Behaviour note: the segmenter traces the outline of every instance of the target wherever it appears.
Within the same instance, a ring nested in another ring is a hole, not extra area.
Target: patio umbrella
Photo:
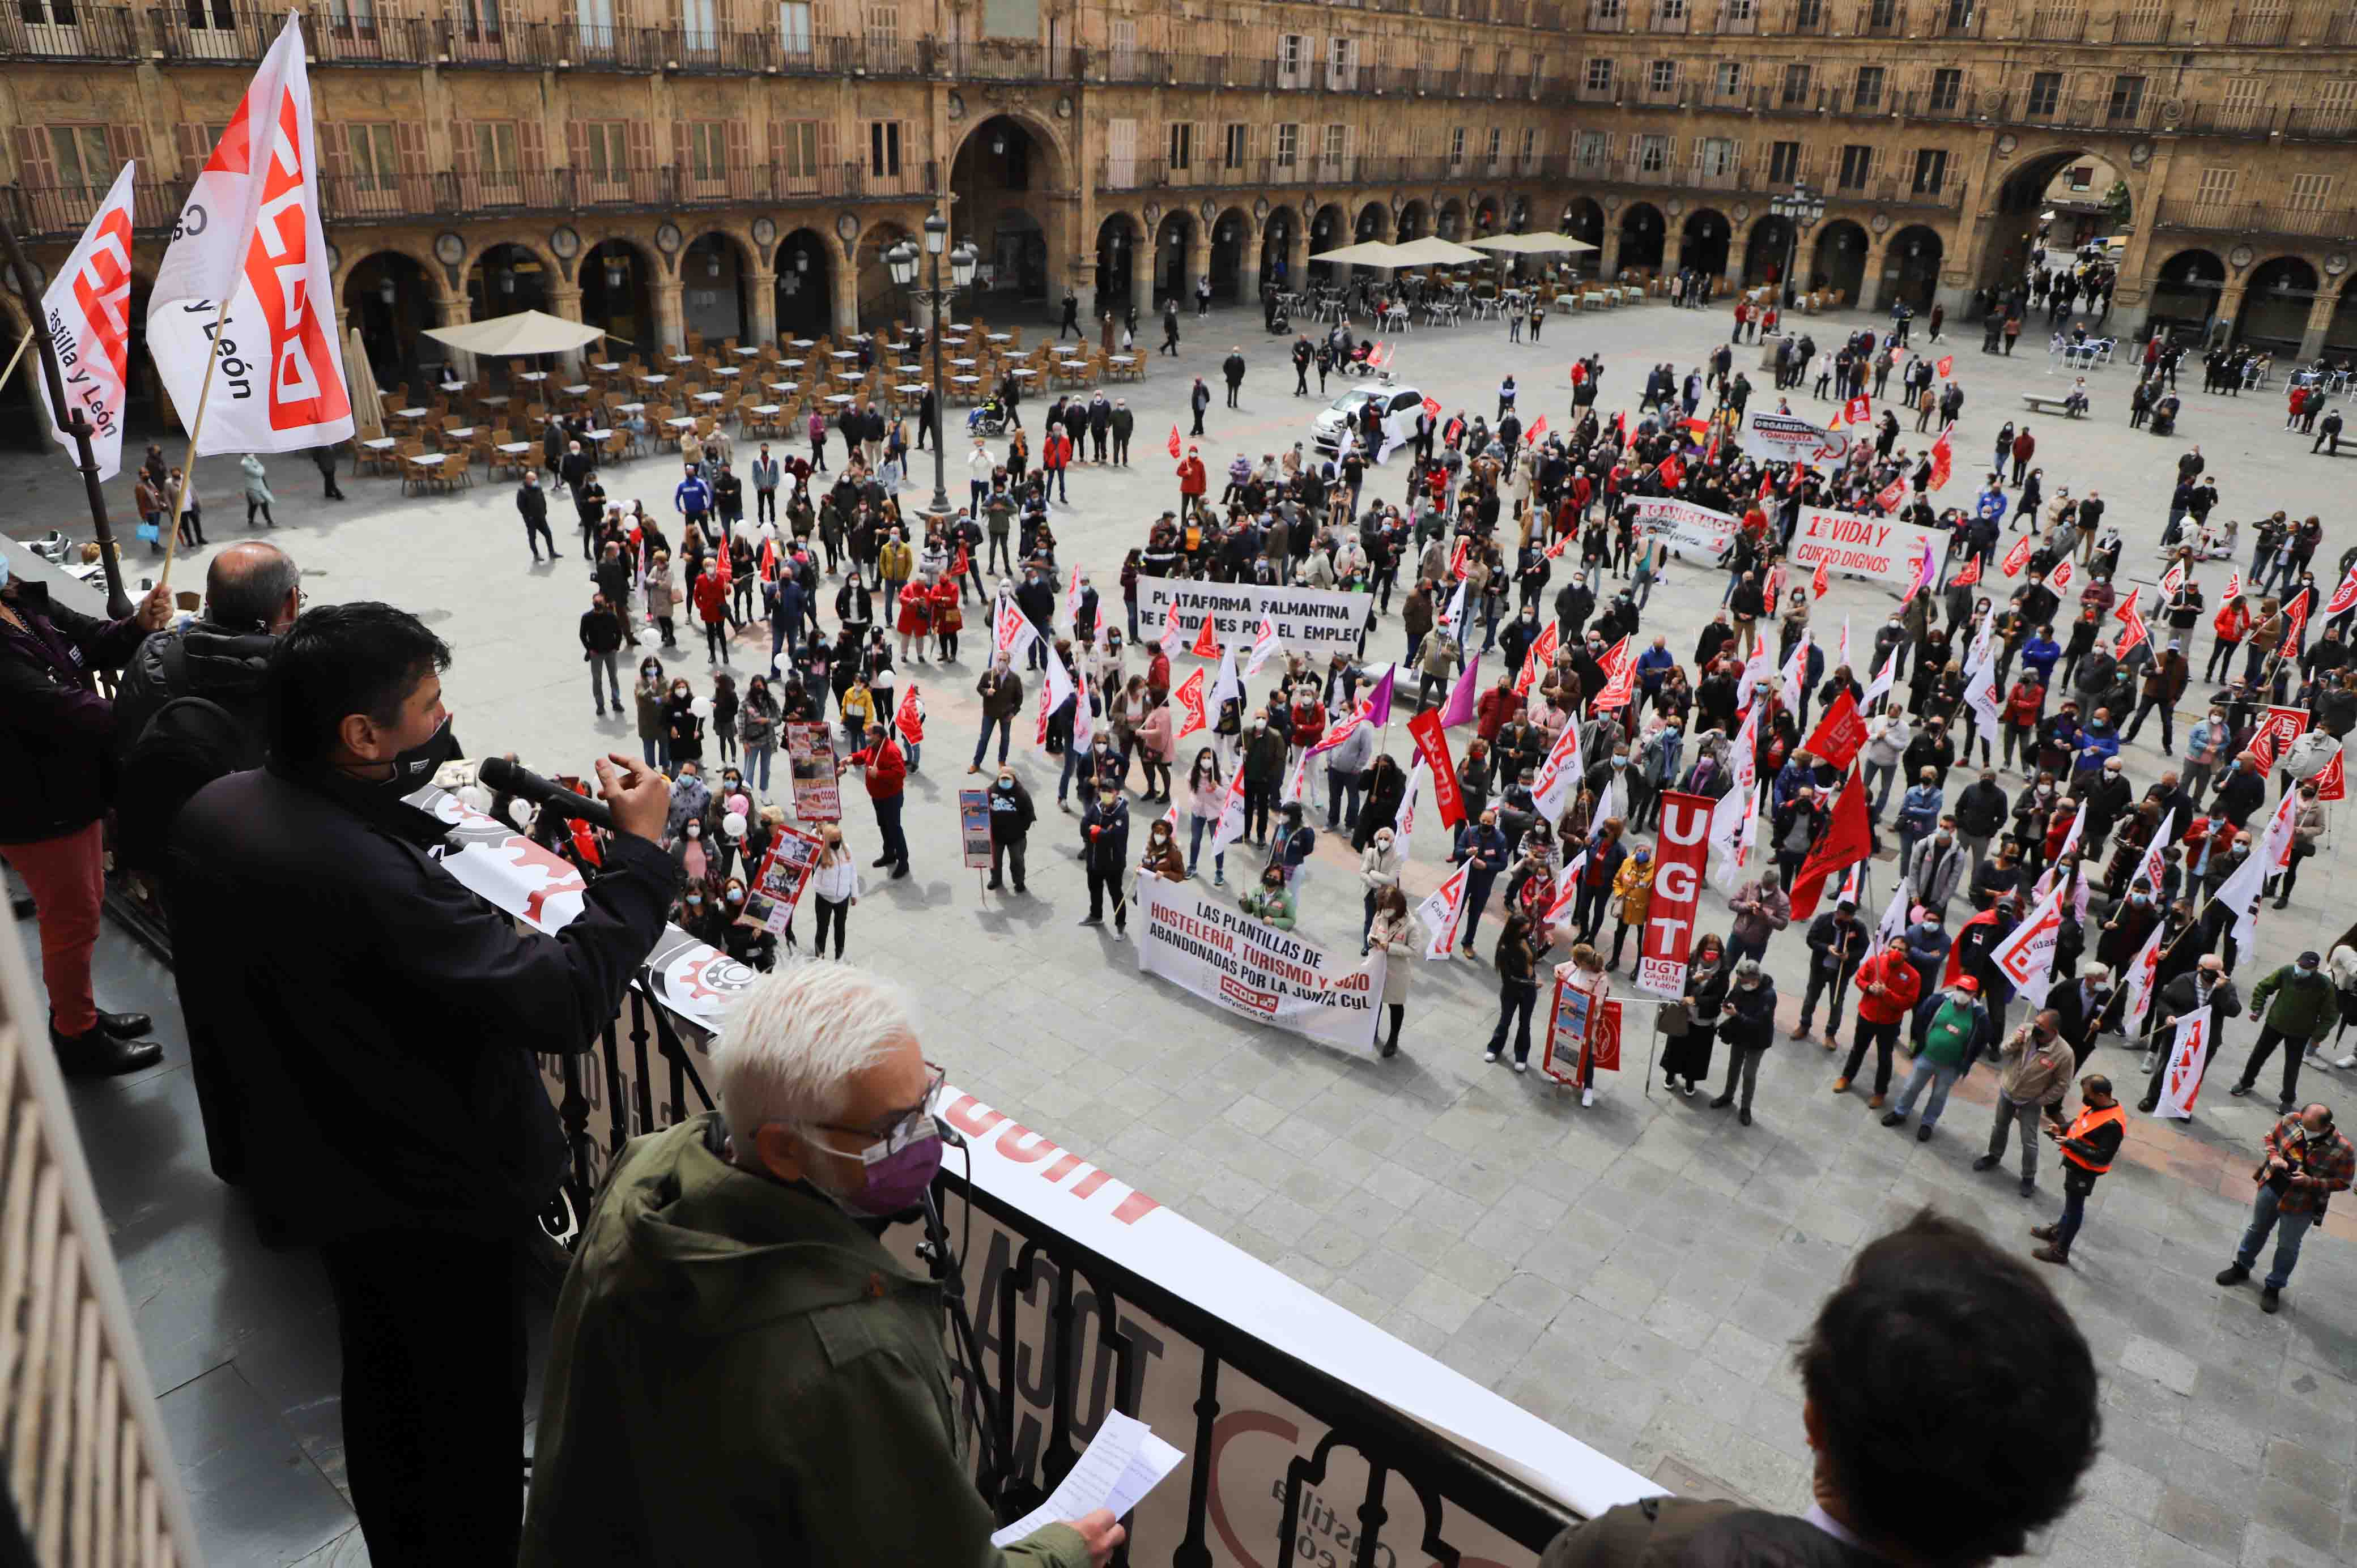
[[[1310,256],[1311,262],[1392,268],[1412,263],[1401,258],[1405,248],[1377,241],[1361,242]]]
[[[356,326],[350,329],[350,343],[345,361],[350,400],[356,430],[382,430],[383,423],[382,393],[360,328]]]
[[[426,336],[461,351],[482,356],[514,356],[561,353],[575,349],[605,336],[603,329],[582,322],[564,319],[535,309],[454,326],[426,329]]]
[[[1491,236],[1473,242],[1475,248],[1494,252],[1515,254],[1577,253],[1595,251],[1598,247],[1559,231]]]
[[[1489,259],[1484,253],[1435,236],[1426,236],[1391,248],[1396,259],[1391,265],[1449,265],[1481,262]]]

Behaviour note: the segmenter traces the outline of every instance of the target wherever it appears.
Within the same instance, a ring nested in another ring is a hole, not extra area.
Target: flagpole
[[[116,546],[107,511],[92,446],[93,428],[81,406],[67,403],[54,343],[49,336],[28,328],[28,338],[38,337],[39,356],[52,411],[63,411],[66,432],[73,438],[107,588],[108,617],[119,620],[132,615],[134,607],[124,587]],[[28,323],[38,324],[43,317],[34,288],[33,274],[15,230],[0,211],[0,247],[4,247]]]
[[[33,342],[35,333],[29,327],[21,338],[5,369],[0,371],[0,385],[4,385],[14,371]]]
[[[188,449],[169,518],[170,532],[167,538],[165,557],[158,575],[158,585],[167,584],[177,548],[180,519],[197,456],[197,448],[215,370],[221,357],[220,337],[227,323],[226,306],[220,306],[212,331],[208,334],[207,370],[200,384],[199,397],[189,425]]]

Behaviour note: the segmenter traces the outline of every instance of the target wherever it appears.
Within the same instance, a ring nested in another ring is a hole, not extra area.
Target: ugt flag
[[[119,473],[126,379],[135,166],[127,161],[72,253],[43,295],[41,328],[53,341],[68,408],[79,409],[91,428],[93,457],[102,481]],[[66,410],[48,407],[60,441],[71,442]],[[50,396],[46,375],[31,375],[46,407]]]
[[[152,289],[146,325],[149,350],[183,423],[195,422],[210,352],[219,356],[197,446],[199,453],[290,451],[328,444],[353,435],[350,406],[334,328],[330,266],[320,219],[317,148],[300,27],[292,13],[192,187]]]

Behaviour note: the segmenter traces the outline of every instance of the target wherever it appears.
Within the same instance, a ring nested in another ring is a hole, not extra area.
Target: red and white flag
[[[2042,1006],[2052,982],[2052,963],[2061,930],[2061,886],[2059,880],[2040,901],[2031,914],[1990,952],[1990,961],[2018,993],[2034,1006]]]
[[[1815,567],[1811,583],[1812,598],[1822,599],[1829,591],[1829,575],[1825,558],[1821,556]]]
[[[1079,605],[1082,595],[1082,574],[1080,566],[1076,561],[1069,570],[1067,585],[1063,597],[1059,620],[1068,636],[1076,636]]]
[[[2075,575],[2072,562],[2065,560],[2057,564],[2049,577],[2048,585],[2058,594],[2066,589]]]
[[[1674,454],[1663,459],[1657,469],[1658,477],[1665,489],[1674,491],[1682,480],[1684,473],[1684,465],[1677,456]]]
[[[917,682],[911,682],[904,689],[898,703],[894,718],[894,725],[903,742],[909,744],[920,744],[923,738],[923,711]]]
[[[1631,701],[1636,686],[1636,653],[1629,647],[1630,638],[1624,635],[1599,662],[1609,678],[1594,698],[1593,705],[1597,712],[1606,712],[1620,708]]]
[[[1953,362],[1953,356],[1943,356],[1935,362],[1935,371],[1943,380],[1951,379]]]
[[[1011,662],[1017,651],[1028,639],[1037,638],[1039,634],[1018,605],[1010,597],[1000,602],[994,624],[994,648],[997,653],[1008,656]]]
[[[1423,957],[1429,960],[1453,958],[1457,953],[1457,940],[1463,915],[1471,865],[1469,861],[1458,866],[1416,908],[1415,916],[1429,935]]]
[[[2329,617],[2339,615],[2357,604],[2357,564],[2353,564],[2327,603],[2325,614]]]
[[[1243,770],[1239,767],[1231,776],[1221,814],[1211,832],[1211,847],[1215,855],[1223,851],[1227,845],[1243,835],[1246,824],[1243,788]]]
[[[1540,671],[1553,662],[1558,644],[1557,622],[1550,618],[1526,652],[1523,667],[1516,680],[1514,689],[1517,695],[1526,697]]]
[[[1555,821],[1581,778],[1579,725],[1576,715],[1566,721],[1534,778],[1531,791],[1535,810],[1544,821]]]
[[[2229,577],[2222,595],[2221,607],[2242,596],[2242,586],[2239,575],[2239,567],[2231,567]],[[2337,591],[2335,597],[2340,596]]]
[[[1999,564],[2005,576],[2010,577],[2018,575],[2033,553],[2030,535],[2025,533],[2007,552]]]
[[[1867,426],[1872,424],[1873,417],[1869,398],[1862,394],[1852,398],[1845,404],[1844,416],[1846,423],[1854,426]]]
[[[1206,659],[1218,659],[1221,654],[1221,647],[1216,632],[1213,615],[1208,609],[1200,626],[1196,639],[1190,650],[1195,656]]]
[[[1084,664],[1073,676],[1074,708],[1071,743],[1076,754],[1085,756],[1093,742],[1093,719],[1086,669]],[[1051,654],[1050,661],[1051,667],[1058,661]]]
[[[187,421],[204,401],[206,410],[197,448],[199,453],[279,452],[309,448],[350,437],[354,427],[334,321],[332,270],[321,224],[318,153],[299,20],[291,13],[194,182],[149,295],[146,343],[174,405]],[[210,356],[218,355],[210,398],[202,392]]]
[[[2184,563],[2180,560],[2173,564],[2158,581],[2158,594],[2173,596],[2183,584],[2187,575]]]
[[[1183,633],[1176,616],[1166,611],[1164,628],[1156,644],[1166,659],[1174,660],[1184,651],[1186,644]]]
[[[1903,478],[1895,478],[1875,497],[1875,504],[1884,513],[1895,512],[1905,499],[1905,481]]]
[[[1973,585],[1980,582],[1982,574],[1981,557],[1976,553],[1968,558],[1964,564],[1951,580],[1953,585]]]
[[[1264,617],[1256,634],[1254,645],[1246,662],[1244,672],[1247,679],[1256,674],[1269,658],[1276,652],[1281,645],[1276,627],[1271,618]]]
[[[2215,1044],[2210,1026],[2211,1009],[2198,1006],[2178,1017],[2155,1112],[2160,1117],[2190,1120],[2201,1087],[2206,1059]]]
[[[1435,399],[1427,395],[1423,400],[1421,406],[1427,416],[1437,421],[1442,411],[1442,405]]]
[[[2338,800],[2346,798],[2345,772],[2342,748],[2336,748],[2325,767],[2315,776],[2318,786],[2318,797],[2319,800]]]
[[[2124,660],[2132,650],[2148,641],[2148,628],[2141,614],[2136,610],[2134,592],[2123,608],[2126,610],[2124,628],[2116,640],[2114,654],[2115,659]]]
[[[67,403],[81,412],[91,429],[93,457],[102,481],[119,473],[126,391],[135,164],[127,161],[70,255],[42,296],[43,328],[54,341]],[[60,440],[70,443],[63,410],[48,409]],[[50,397],[46,375],[33,374],[31,378],[47,407]]]
[[[1952,438],[1953,424],[1944,427],[1932,444],[1931,449],[1932,468],[1929,487],[1934,490],[1943,489],[1953,474],[1953,450]]]
[[[1172,698],[1185,716],[1173,736],[1174,742],[1207,727],[1204,690],[1207,671],[1200,666],[1171,693]]]
[[[2156,924],[2143,947],[2130,963],[2124,983],[2126,997],[2121,1026],[2123,1034],[2131,1038],[2141,1033],[2157,984],[2158,968],[2166,931],[2165,924]]]
[[[1182,446],[1178,427],[1175,422],[1170,430],[1168,445],[1168,455],[1174,459],[1179,458],[1182,452]]]

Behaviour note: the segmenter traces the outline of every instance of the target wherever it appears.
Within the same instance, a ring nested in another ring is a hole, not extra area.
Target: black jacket
[[[545,489],[531,485],[520,486],[516,493],[516,504],[520,514],[528,524],[545,524],[548,513],[548,497]]]
[[[115,736],[124,771],[116,807],[120,846],[128,864],[148,871],[161,866],[172,819],[196,791],[224,774],[261,766],[266,748],[263,689],[274,637],[264,632],[232,632],[199,620],[188,627],[150,635],[126,664],[115,701]],[[162,709],[181,697],[201,698],[218,712],[183,703],[144,747],[138,745]]]
[[[118,669],[134,654],[144,634],[135,618],[109,623],[51,602],[46,584],[12,578],[9,602],[29,627],[49,626],[66,655],[53,655],[46,639],[28,637],[0,621],[0,844],[37,842],[74,832],[101,816],[113,793],[116,721],[112,703],[95,692],[91,671]]]
[[[616,834],[579,915],[554,935],[521,931],[514,918],[468,892],[433,855],[452,832],[428,815],[334,775],[297,778],[273,768],[237,773],[206,787],[181,811],[171,837],[175,899],[209,918],[176,925],[178,981],[217,1026],[251,1136],[248,1189],[269,1227],[285,1241],[317,1242],[392,1227],[414,1226],[493,1237],[513,1236],[557,1186],[567,1156],[557,1119],[541,1085],[535,1054],[585,1051],[615,1014],[630,976],[662,935],[677,877],[667,855],[651,842]],[[522,836],[493,827],[497,840],[520,844]]]

